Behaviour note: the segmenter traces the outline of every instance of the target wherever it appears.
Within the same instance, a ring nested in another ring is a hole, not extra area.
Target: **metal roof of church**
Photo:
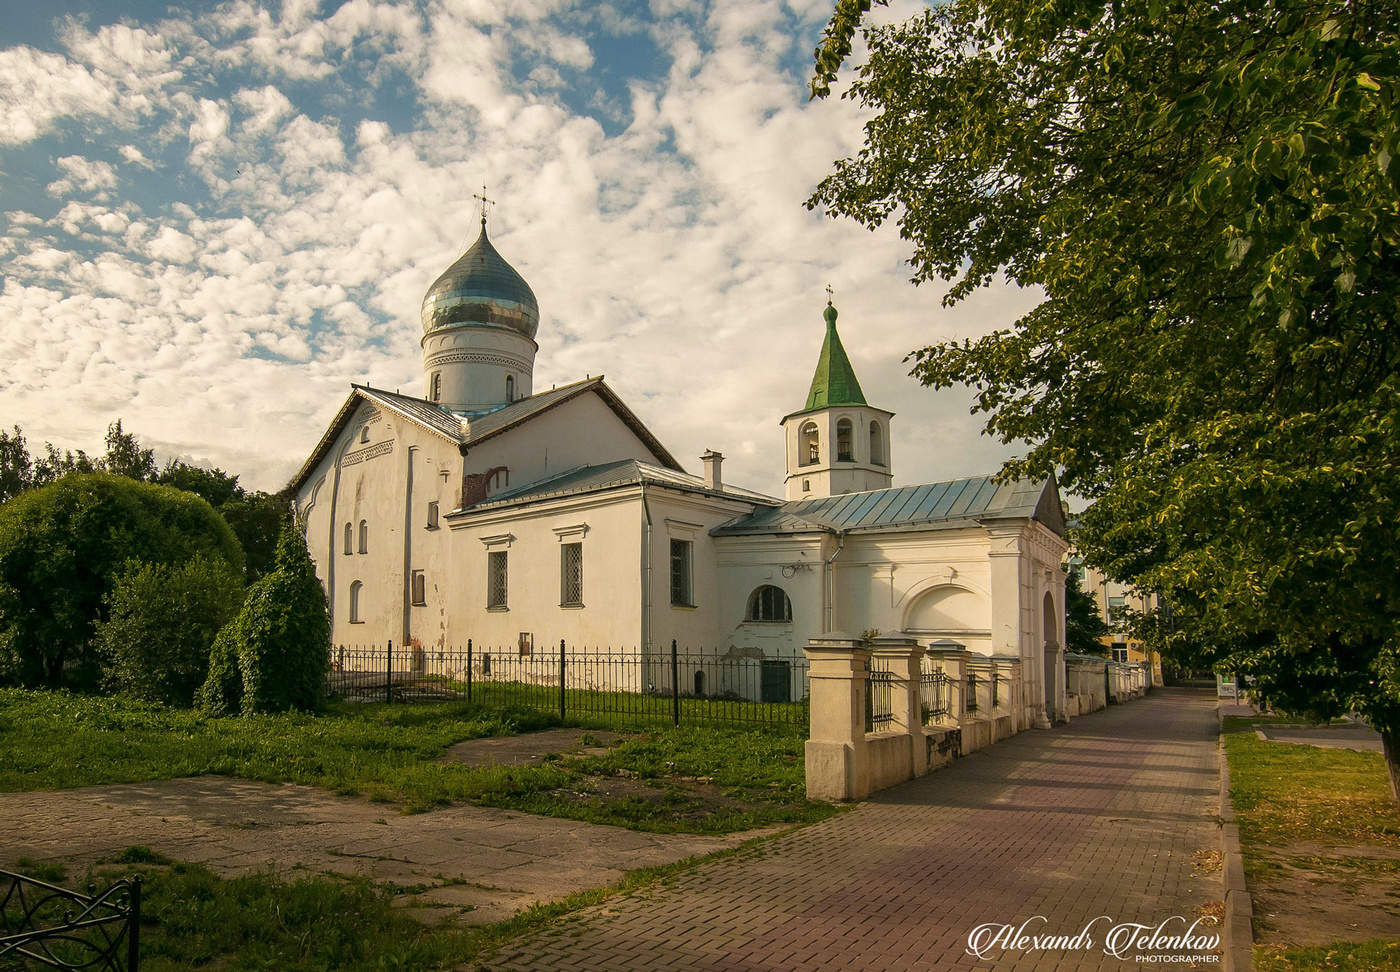
[[[719,491],[708,488],[703,478],[634,459],[627,459],[604,464],[575,467],[543,480],[500,493],[470,508],[470,512],[500,508],[564,496],[595,492],[643,483],[764,505],[775,506],[781,503],[779,499],[749,490],[725,485]]]
[[[759,509],[710,531],[714,536],[918,529],[950,529],[989,519],[1014,518],[1037,519],[1059,535],[1065,532],[1063,512],[1053,480],[1020,480],[998,485],[991,477],[984,476],[945,482],[852,493],[784,503],[780,507]]]
[[[328,427],[318,444],[289,485],[297,489],[329,451],[340,431],[353,415],[360,400],[367,400],[396,412],[460,445],[473,445],[502,433],[587,391],[594,391],[666,467],[685,475],[676,460],[609,387],[599,375],[552,389],[485,412],[458,412],[420,398],[352,383],[352,392]]]

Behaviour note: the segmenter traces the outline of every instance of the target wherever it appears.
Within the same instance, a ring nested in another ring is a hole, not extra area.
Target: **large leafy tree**
[[[104,473],[68,475],[53,484],[26,491],[0,506],[0,683],[96,688],[104,663],[93,638],[95,626],[107,618],[109,598],[118,578],[130,572],[132,562],[154,566],[183,564],[200,556],[218,560],[237,577],[244,571],[243,553],[230,527],[205,501],[190,493]]]
[[[912,248],[913,280],[952,280],[946,300],[953,303],[1001,277],[1043,292],[1043,302],[1019,320],[978,340],[934,345],[913,353],[914,374],[929,386],[972,385],[989,433],[1027,448],[1008,472],[1059,475],[1064,486],[1094,501],[1076,538],[1085,556],[1114,576],[1162,593],[1174,607],[1173,625],[1156,627],[1168,652],[1184,644],[1249,677],[1264,702],[1321,716],[1357,709],[1381,730],[1400,799],[1400,469],[1400,332],[1400,44],[1400,8],[1391,0],[1116,0],[1106,1],[953,0],[891,27],[860,26],[869,0],[840,0],[818,54],[814,93],[825,94],[862,29],[869,53],[846,94],[872,110],[863,148],[821,183],[809,204],[872,226],[893,219]]]

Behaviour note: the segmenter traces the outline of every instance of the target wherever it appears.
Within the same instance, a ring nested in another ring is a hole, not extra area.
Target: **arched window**
[[[360,437],[360,443],[368,443],[370,440],[370,434],[369,425],[364,425],[361,430]]]
[[[814,422],[808,422],[801,427],[799,435],[799,465],[813,465],[818,463],[820,459],[819,437],[817,427]]]
[[[870,454],[872,465],[885,465],[881,431],[878,422],[872,421],[869,428]]]
[[[430,384],[430,400],[434,402],[439,402],[441,395],[441,372],[434,372],[431,377]]]
[[[363,618],[361,614],[361,594],[363,586],[361,581],[356,580],[350,585],[349,594],[349,619],[350,623],[363,623]]]
[[[515,387],[513,375],[506,375],[506,396],[507,402],[513,402],[515,398],[514,386]]]
[[[344,537],[343,550],[344,554],[349,555],[353,553],[353,527],[352,523],[347,521],[344,527]]]
[[[368,532],[366,519],[359,522],[359,538],[358,551],[361,555],[367,553],[367,544]]]
[[[792,622],[792,613],[790,600],[783,590],[773,585],[761,585],[750,596],[746,612],[745,621],[754,622]]]
[[[853,461],[853,426],[851,420],[842,418],[837,425],[837,461],[848,462]]]

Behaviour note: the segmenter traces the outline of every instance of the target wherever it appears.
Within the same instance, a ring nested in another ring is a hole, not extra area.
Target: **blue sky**
[[[257,488],[279,488],[314,445],[354,380],[421,394],[418,306],[429,284],[476,235],[475,192],[488,185],[493,242],[534,287],[542,309],[535,389],[601,372],[686,466],[707,447],[726,453],[726,480],[769,491],[781,490],[780,417],[802,404],[820,345],[826,284],[835,288],[842,335],[870,402],[894,410],[894,473],[904,484],[993,471],[1006,450],[979,436],[967,391],[927,392],[908,378],[902,356],[926,342],[1003,327],[1032,304],[1028,295],[997,287],[947,311],[937,287],[912,288],[898,236],[809,213],[801,204],[834,160],[858,148],[862,115],[850,102],[806,100],[809,59],[830,9],[827,0],[616,3],[341,0],[188,4],[84,2],[16,5],[0,30],[0,423],[20,425],[31,442],[99,450],[103,428],[116,417],[162,454],[218,464]]]

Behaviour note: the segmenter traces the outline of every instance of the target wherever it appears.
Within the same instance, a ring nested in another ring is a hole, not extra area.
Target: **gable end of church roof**
[[[456,445],[473,445],[500,435],[588,391],[594,391],[623,423],[642,441],[664,467],[684,475],[684,470],[654,435],[604,382],[602,376],[596,376],[531,396],[471,419],[426,400],[352,383],[352,391],[331,422],[315,448],[284,490],[294,493],[302,487],[315,469],[330,451],[345,427],[351,421],[360,401],[368,401],[390,410]]]

